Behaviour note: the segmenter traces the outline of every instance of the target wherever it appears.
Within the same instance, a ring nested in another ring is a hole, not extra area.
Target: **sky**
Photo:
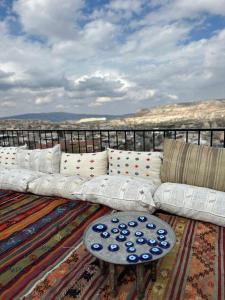
[[[225,98],[225,0],[62,0],[0,0],[0,116],[7,116],[16,114],[61,111],[78,113],[101,114],[113,114],[117,115],[135,112],[149,107],[172,103]]]

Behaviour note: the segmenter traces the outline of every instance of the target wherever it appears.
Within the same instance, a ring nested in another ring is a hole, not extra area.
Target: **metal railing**
[[[218,147],[225,147],[225,128],[206,128],[202,129],[161,129],[129,130],[119,129],[113,130],[42,130],[0,130],[0,146],[17,146],[27,144],[30,149],[41,148],[48,148],[53,146],[56,144],[61,144],[62,151],[74,153],[93,152],[101,151],[109,147],[110,148],[141,151],[162,151],[162,147],[164,138],[173,138],[192,143],[201,144]]]

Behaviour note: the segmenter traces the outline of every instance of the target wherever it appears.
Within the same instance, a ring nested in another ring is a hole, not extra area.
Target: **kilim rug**
[[[145,283],[145,299],[154,300],[176,300],[180,299],[191,300],[225,300],[225,281],[224,277],[225,263],[225,229],[212,224],[195,221],[180,217],[167,214],[157,213],[158,216],[172,225],[176,233],[177,241],[173,250],[166,256],[157,263],[157,279],[155,283],[151,282],[149,269],[147,269],[144,277]],[[98,261],[86,251],[82,243],[68,259],[46,277],[44,281],[40,282],[26,299],[55,299],[72,300],[77,299],[88,300],[111,300],[109,286],[108,275],[101,276]],[[119,289],[118,300],[132,300],[136,299],[135,279],[134,274],[127,269],[120,269],[121,273],[119,277]]]
[[[99,205],[81,201],[70,201],[62,198],[52,197],[46,197],[0,190],[0,300],[21,299],[23,295],[29,294],[32,289],[39,281],[43,281],[46,275],[56,274],[51,271],[55,268],[61,270],[57,268],[65,259],[67,264],[74,261],[76,255],[76,251],[80,252],[83,233],[88,224],[97,218],[109,212],[111,209]],[[55,289],[54,284],[48,289]],[[63,277],[68,276],[64,272]],[[66,286],[63,291],[67,290]]]

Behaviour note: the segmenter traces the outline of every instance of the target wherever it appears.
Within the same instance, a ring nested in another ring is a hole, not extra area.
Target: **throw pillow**
[[[18,147],[0,147],[0,167],[9,167],[7,168],[15,167],[17,166],[16,159],[17,150],[20,149],[26,149],[27,147],[25,144],[24,146]]]
[[[107,174],[108,162],[107,155],[107,151],[102,151],[104,152],[88,153],[75,154],[69,153],[62,153],[60,168],[60,173],[64,175],[67,175],[71,176],[75,175],[87,178],[90,178],[102,175]]]
[[[225,191],[225,149],[206,146],[200,145],[190,144],[170,139],[166,139],[164,142],[164,154],[163,163],[161,169],[161,178],[162,182],[171,182],[187,184],[198,186],[206,187],[222,191]]]

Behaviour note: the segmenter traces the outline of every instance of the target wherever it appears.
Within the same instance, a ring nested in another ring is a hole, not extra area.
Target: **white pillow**
[[[46,175],[35,180],[29,183],[28,187],[28,191],[35,194],[49,196],[57,196],[70,199],[75,199],[75,197],[71,194],[73,193],[79,190],[79,189],[84,182],[85,180],[78,176],[69,176],[69,177],[59,174],[46,174]]]
[[[109,206],[110,207],[119,210],[127,211],[131,210],[142,211],[147,211],[151,213],[155,212],[155,206],[153,201],[152,196],[156,188],[154,184],[151,181],[139,178],[135,178],[126,176],[116,176],[104,175],[92,179],[84,183],[81,188],[79,192],[73,193],[75,197],[84,200]]]
[[[0,147],[0,167],[5,167],[9,168],[13,167],[17,167],[16,158],[17,150],[20,149],[27,149],[27,145],[23,145],[25,146],[17,147]]]
[[[160,169],[162,161],[163,155],[161,152],[147,152],[127,151],[111,149],[108,149],[109,167],[109,175],[122,175],[135,176],[142,177],[146,179],[151,179],[154,183],[158,185],[161,183],[160,176]]]
[[[60,168],[60,173],[66,175],[72,176],[75,175],[87,178],[90,178],[102,175],[107,174],[108,163],[107,152],[108,151],[102,151],[104,152],[88,153],[76,154],[66,153],[62,153]]]
[[[216,224],[220,226],[225,226],[225,192],[217,191],[212,189],[182,184],[172,183],[162,183],[156,191],[154,195],[154,200],[157,207],[166,211],[185,217],[203,221],[210,222]]]
[[[44,175],[43,173],[30,170],[16,168],[14,169],[0,169],[0,189],[12,190],[20,192],[25,192],[27,191],[28,183]]]
[[[60,167],[61,151],[60,146],[59,144],[51,148],[42,149],[26,150],[18,149],[16,156],[16,160],[17,164],[20,168],[31,169],[29,170],[39,171],[45,173],[59,173]]]

